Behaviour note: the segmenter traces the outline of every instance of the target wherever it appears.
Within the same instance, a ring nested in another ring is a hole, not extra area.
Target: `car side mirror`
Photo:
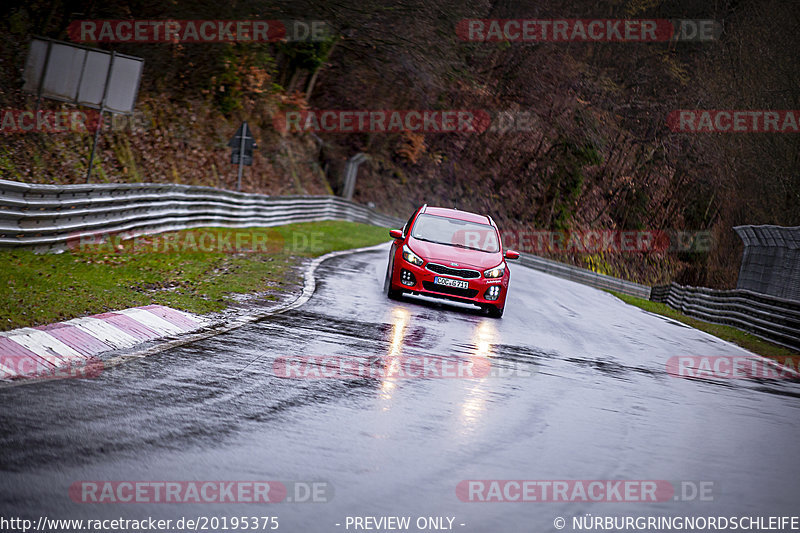
[[[403,237],[402,230],[394,229],[389,231],[389,236],[394,239],[402,239]]]
[[[520,255],[520,253],[516,251],[512,250],[507,250],[505,253],[505,258],[508,259],[512,260],[519,259]]]

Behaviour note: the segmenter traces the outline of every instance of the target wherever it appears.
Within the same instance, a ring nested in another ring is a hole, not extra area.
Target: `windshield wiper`
[[[429,242],[437,244],[441,244],[446,245],[450,243],[445,243],[438,241],[433,240],[420,237],[417,237],[412,235],[413,238],[422,241]]]
[[[496,253],[491,251],[483,250],[484,249],[469,246],[460,244],[452,243],[451,245],[456,247],[473,250],[479,251],[487,253]]]

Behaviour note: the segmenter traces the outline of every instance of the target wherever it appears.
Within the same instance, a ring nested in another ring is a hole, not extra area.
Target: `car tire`
[[[487,305],[486,308],[489,317],[496,318],[500,318],[502,317],[504,312],[504,308],[499,308],[493,305]]]
[[[398,290],[392,289],[393,266],[391,260],[388,265],[386,274],[385,279],[384,289],[389,299],[394,300],[399,300],[402,295],[402,291]]]

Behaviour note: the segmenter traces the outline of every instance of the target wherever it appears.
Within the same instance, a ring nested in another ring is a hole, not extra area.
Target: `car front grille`
[[[478,294],[478,290],[474,289],[465,289],[440,285],[434,283],[429,281],[423,281],[423,286],[425,290],[466,298],[473,298]]]
[[[457,269],[434,263],[429,263],[426,268],[429,270],[438,274],[457,277],[465,279],[475,279],[481,276],[480,272],[472,269]]]

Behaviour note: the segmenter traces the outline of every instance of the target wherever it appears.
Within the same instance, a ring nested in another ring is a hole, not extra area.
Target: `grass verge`
[[[613,291],[608,291],[625,302],[650,312],[668,317],[737,345],[754,353],[783,362],[787,358],[795,358],[800,354],[788,348],[770,342],[751,334],[730,326],[711,323],[687,316],[665,304],[651,301]]]
[[[98,313],[151,304],[160,304],[196,313],[204,313],[221,310],[232,304],[234,294],[261,292],[274,293],[269,299],[277,299],[274,294],[298,287],[301,280],[295,268],[305,258],[319,256],[329,252],[377,244],[389,240],[386,228],[342,221],[293,224],[270,228],[227,229],[221,228],[203,228],[124,240],[115,237],[71,243],[69,250],[60,254],[36,254],[27,250],[8,250],[0,252],[0,272],[7,281],[0,286],[0,330],[45,324]]]

